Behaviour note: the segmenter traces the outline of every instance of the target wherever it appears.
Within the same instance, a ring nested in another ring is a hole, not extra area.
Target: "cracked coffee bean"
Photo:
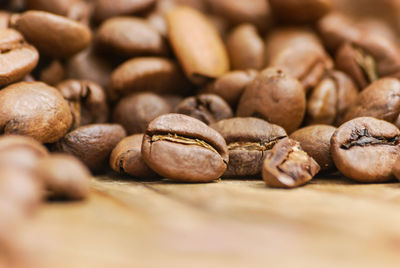
[[[264,161],[262,169],[262,177],[268,186],[282,188],[292,188],[300,186],[310,181],[319,171],[320,167],[316,161],[304,151],[302,149],[299,142],[287,138],[280,141],[273,147],[272,151],[268,153]]]
[[[376,119],[371,117],[360,117],[347,122],[339,127],[332,136],[331,143],[331,153],[336,167],[346,176],[354,180],[361,182],[382,182],[391,181],[394,177],[392,172],[395,163],[400,153],[400,130],[394,125],[385,121]]]
[[[233,117],[233,113],[229,105],[220,97],[216,95],[212,94],[202,94],[200,95],[186,98],[176,107],[175,112],[180,114],[184,114],[195,118],[209,125],[224,119]]]
[[[141,153],[141,149],[143,137],[143,134],[134,134],[136,135],[128,136],[121,140],[113,150],[110,157],[110,165],[113,170],[122,174],[126,174],[140,179],[154,179],[160,176],[152,170],[146,163],[143,159]]]
[[[332,159],[330,151],[330,141],[332,136],[336,129],[335,127],[328,125],[312,125],[297,130],[290,135],[290,138],[299,142],[303,150],[313,158],[318,163],[321,168],[321,171],[330,171],[334,170],[335,166]]]
[[[229,161],[227,169],[223,175],[223,177],[237,177],[252,176],[260,174],[263,162],[268,151],[270,151],[277,142],[287,136],[285,130],[281,127],[267,122],[261,119],[248,117],[246,118],[237,118],[225,119],[209,126],[216,130],[224,137],[227,144],[229,155]]]
[[[225,171],[229,160],[227,147],[224,138],[216,131],[197,119],[181,114],[168,114],[155,118],[149,125],[144,135],[142,147],[142,156],[146,163],[156,172],[162,176],[172,180],[188,182],[209,182],[219,178]]]

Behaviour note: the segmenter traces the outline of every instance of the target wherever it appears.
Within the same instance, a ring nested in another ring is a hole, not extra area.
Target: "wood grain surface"
[[[23,248],[30,260],[30,266],[37,268],[114,267],[400,267],[400,184],[356,184],[338,177],[317,179],[304,187],[291,190],[270,189],[261,181],[224,180],[206,184],[186,184],[167,182],[136,182],[108,176],[92,179],[93,192],[89,200],[83,203],[54,202],[46,203],[27,228]]]

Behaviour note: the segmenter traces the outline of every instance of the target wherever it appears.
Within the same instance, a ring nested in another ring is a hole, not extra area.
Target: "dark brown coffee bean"
[[[212,82],[202,89],[200,93],[209,93],[218,95],[222,97],[232,108],[236,108],[242,94],[249,83],[254,80],[254,79],[258,74],[258,72],[254,70],[248,70],[244,71],[235,71],[229,72]]]
[[[264,161],[262,169],[262,177],[266,184],[271,187],[288,188],[292,188],[300,186],[308,182],[319,172],[320,168],[317,162],[304,151],[302,149],[299,142],[289,139],[280,140],[267,155]]]
[[[96,35],[96,44],[104,51],[128,57],[152,55],[155,56],[167,55],[167,48],[165,40],[162,37],[146,20],[140,18],[122,17],[115,17],[110,19],[109,19],[102,23],[99,28]]]
[[[267,152],[281,139],[287,137],[285,130],[281,127],[267,122],[261,119],[248,117],[246,118],[237,118],[225,119],[209,126],[216,130],[225,138],[229,152],[229,161],[227,169],[222,177],[251,176],[256,175],[261,173],[261,168]]]
[[[175,112],[180,114],[184,114],[195,118],[209,125],[212,123],[218,122],[220,120],[233,117],[233,113],[230,107],[222,98],[217,95],[213,94],[201,94],[196,96],[186,98],[176,107]]]
[[[152,7],[157,0],[116,0],[112,1],[106,0],[94,0],[94,17],[97,21],[101,21],[115,16],[127,15],[134,14],[140,12],[145,11]]]
[[[90,192],[90,184],[89,180],[91,177],[90,171],[88,169],[80,160],[73,156],[64,154],[54,154],[49,157],[42,159],[37,166],[37,176],[43,180],[47,188],[51,193],[51,197],[60,198],[64,198],[72,200],[79,200],[86,199]]]
[[[258,0],[246,1],[248,0],[237,0],[233,1],[229,0],[208,0],[208,4],[209,3],[213,12],[218,15],[228,20],[231,24],[235,25],[243,23],[250,23],[254,25],[263,31],[269,28],[271,21],[271,14],[270,7],[268,1]]]
[[[84,125],[96,123],[103,123],[107,122],[109,113],[106,96],[104,90],[97,84],[88,80],[74,80],[70,79],[58,84],[57,87],[62,95],[69,103],[73,118],[73,122],[72,127],[75,128]]]
[[[154,179],[160,176],[152,170],[144,161],[141,154],[141,149],[143,137],[143,133],[130,136],[126,137],[120,141],[116,147],[113,150],[110,156],[110,165],[113,170],[122,174],[127,174],[136,178],[143,179]]]
[[[264,65],[264,42],[257,32],[257,29],[251,24],[243,24],[232,30],[228,37],[227,42],[227,48],[229,53],[232,69],[242,70],[251,69],[261,69]]]
[[[10,85],[0,91],[0,128],[3,133],[8,134],[19,134],[32,137],[44,143],[50,143],[55,142],[65,135],[70,128],[72,123],[72,116],[68,104],[64,99],[57,89],[40,82],[21,82]]]
[[[114,147],[126,136],[126,133],[122,126],[115,124],[94,124],[90,125],[84,126],[78,128],[64,136],[55,146],[56,151],[68,153],[77,157],[88,167],[94,172],[103,171],[107,166],[109,156]]]
[[[42,70],[41,71],[39,76],[39,80],[49,85],[54,86],[55,86],[62,81],[65,77],[65,73],[64,68],[62,64],[59,60],[54,60],[50,62],[48,66],[47,66]]]
[[[330,152],[330,141],[332,136],[336,129],[335,127],[327,125],[312,125],[297,130],[290,135],[290,138],[299,142],[303,150],[314,159],[318,163],[321,168],[321,171],[326,171],[333,170],[335,166],[334,165]]]
[[[400,131],[397,127],[390,123],[370,117],[360,117],[347,122],[339,127],[332,136],[331,143],[331,153],[335,164],[339,171],[343,173],[345,176],[357,181],[364,182],[384,182],[394,179],[392,171],[395,163],[400,153]]]
[[[215,28],[205,16],[196,10],[183,6],[172,9],[167,15],[168,36],[173,49],[187,77],[193,82],[200,85],[211,79],[219,77],[229,70],[229,58],[224,44]]]
[[[332,0],[273,0],[269,0],[273,14],[276,19],[287,22],[303,23],[307,23],[314,22],[326,14],[331,10],[333,5]]]
[[[116,95],[128,95],[135,92],[144,91],[149,91],[162,94],[175,93],[179,93],[190,88],[189,84],[184,76],[182,72],[174,61],[168,59],[152,57],[138,57],[127,61],[114,70],[111,76],[111,86]]]
[[[357,117],[361,117],[368,116],[394,123],[397,121],[400,113],[400,82],[398,79],[390,78],[384,78],[376,81],[362,91],[358,96],[356,100],[346,113],[343,119],[343,123]]]
[[[147,92],[142,93],[134,94],[121,99],[115,108],[113,115],[113,121],[122,125],[126,130],[129,135],[139,133],[144,133],[149,123],[155,118],[161,115],[169,113],[171,110],[171,108],[165,100],[161,97],[155,94]]]
[[[91,31],[87,26],[62,16],[42,11],[28,11],[23,13],[16,18],[13,26],[24,35],[24,37],[38,49],[42,53],[57,58],[66,58],[71,56],[88,47],[91,40]]]
[[[358,90],[350,77],[343,73],[338,71],[333,71],[328,73],[310,93],[307,102],[307,112],[305,121],[307,125],[320,124],[335,124],[341,121],[343,117],[349,108],[355,101],[358,95]]]
[[[393,173],[396,178],[396,179],[400,180],[400,160],[399,160],[400,158],[398,158],[395,163],[393,167]]]
[[[281,69],[286,73],[300,80],[306,91],[314,87],[315,87],[327,70],[331,70],[333,67],[333,63],[317,36],[313,32],[300,28],[281,28],[283,29],[278,29],[269,34],[266,40],[265,57],[266,55],[266,66],[276,67]]]
[[[160,175],[173,180],[191,182],[209,182],[218,178],[225,172],[229,158],[226,144],[224,139],[219,133],[200,121],[189,116],[178,114],[167,114],[157,118],[150,123],[144,135],[142,147],[142,157],[149,166]]]
[[[276,68],[268,68],[263,71],[249,84],[241,97],[237,111],[237,115],[242,117],[246,116],[259,117],[266,120],[271,123],[279,125],[285,129],[287,133],[291,133],[299,127],[303,120],[306,107],[306,102],[304,89],[298,80],[286,74],[281,70]]]
[[[37,64],[39,57],[37,50],[32,46],[26,43],[24,39],[20,33],[12,29],[0,29],[0,86],[12,83],[21,79],[30,72],[32,71]]]

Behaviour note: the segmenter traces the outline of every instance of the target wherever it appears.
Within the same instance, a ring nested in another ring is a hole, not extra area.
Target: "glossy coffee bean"
[[[258,33],[256,28],[251,24],[242,24],[232,30],[228,37],[226,42],[229,55],[232,67],[232,69],[238,70],[255,69],[261,69],[264,65],[264,42]]]
[[[141,179],[154,179],[160,176],[152,170],[145,162],[142,157],[141,153],[141,149],[143,137],[143,134],[134,134],[136,135],[128,136],[121,140],[113,150],[110,156],[110,165],[113,170],[122,174],[127,174],[136,178]]]
[[[72,200],[80,200],[85,199],[88,197],[90,190],[89,180],[91,176],[90,172],[88,169],[80,160],[73,156],[64,154],[55,154],[43,159],[38,163],[37,170],[37,176],[43,180],[46,187],[51,193],[51,197],[60,198],[64,198]]]
[[[122,126],[115,124],[92,124],[90,125],[82,126],[70,132],[61,139],[58,143],[54,145],[54,150],[60,152],[68,153],[77,157],[88,167],[94,172],[99,172],[105,170],[108,165],[108,159],[111,152],[121,139],[122,140],[126,135],[126,133]]]
[[[302,149],[299,142],[289,139],[283,139],[275,145],[270,153],[268,153],[264,161],[262,169],[262,177],[266,184],[271,187],[290,188],[301,186],[308,182],[319,172],[320,168],[317,162],[304,151]]]
[[[268,0],[271,6],[272,12],[276,19],[283,21],[295,23],[307,23],[314,22],[329,12],[332,8],[333,4],[333,0]]]
[[[91,40],[91,31],[87,26],[62,16],[43,11],[26,11],[17,17],[12,26],[22,33],[26,39],[36,47],[40,52],[55,58],[66,58],[71,56],[88,47]]]
[[[229,161],[227,169],[222,177],[252,176],[260,174],[263,162],[268,151],[272,149],[275,144],[280,140],[288,136],[282,127],[267,122],[262,119],[247,117],[245,118],[236,118],[226,119],[210,125],[214,129],[218,131],[224,138],[227,144],[229,152]]]
[[[62,95],[68,102],[72,113],[73,119],[72,127],[76,128],[83,125],[98,123],[104,123],[108,121],[109,110],[105,93],[103,89],[96,83],[86,80],[76,80],[70,79],[58,84],[57,87]]]
[[[100,21],[116,16],[135,14],[136,13],[145,11],[152,7],[157,0],[134,0],[136,1],[128,0],[116,0],[112,1],[106,0],[94,0],[94,16],[95,20]]]
[[[280,69],[274,68],[268,68],[261,72],[247,87],[241,97],[237,111],[237,116],[244,117],[246,116],[259,117],[271,123],[279,125],[285,129],[287,133],[291,133],[299,127],[303,120],[306,107],[306,102],[304,89],[298,80],[288,75]]]
[[[6,28],[7,29],[0,29],[0,86],[12,83],[17,81],[21,79],[26,75],[32,71],[37,64],[39,57],[37,50],[26,42],[21,34],[15,30]]]
[[[335,164],[339,171],[351,179],[361,182],[383,182],[393,180],[393,167],[400,153],[400,131],[397,127],[390,123],[370,117],[360,117],[345,123],[338,128],[333,135],[331,141],[331,153]]]
[[[189,116],[178,114],[168,114],[155,118],[149,125],[144,135],[142,147],[142,156],[146,163],[156,172],[162,176],[176,181],[195,182],[210,182],[220,177],[225,171],[229,160],[227,147],[224,139],[219,133],[200,121]]]
[[[184,114],[195,118],[209,125],[212,123],[218,122],[220,120],[233,117],[233,113],[230,107],[222,98],[217,95],[211,94],[201,94],[196,96],[186,98],[176,107],[175,112],[180,114]]]
[[[43,143],[50,143],[55,142],[65,135],[70,128],[72,123],[72,116],[68,104],[64,99],[57,89],[40,82],[19,82],[11,85],[5,88],[0,91],[0,128],[4,134],[19,134],[32,137]]]
[[[172,9],[167,15],[168,35],[172,47],[187,77],[193,82],[202,85],[210,79],[219,77],[228,71],[229,67],[229,58],[225,46],[218,33],[217,30],[205,16],[196,10],[183,6]]]
[[[171,108],[167,102],[161,97],[153,93],[147,92],[142,93],[134,94],[121,99],[117,104],[114,110],[113,115],[113,121],[122,125],[126,130],[129,135],[139,133],[144,133],[149,123],[155,118],[161,115],[169,113],[171,110]]]
[[[290,135],[290,138],[299,142],[303,150],[315,160],[319,165],[322,171],[326,171],[333,170],[335,166],[332,159],[330,151],[330,141],[332,136],[336,129],[335,127],[328,125],[312,125],[297,130]]]

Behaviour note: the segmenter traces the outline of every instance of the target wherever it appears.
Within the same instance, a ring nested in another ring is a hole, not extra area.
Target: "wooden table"
[[[92,180],[93,193],[87,202],[48,202],[32,221],[27,231],[26,243],[32,256],[38,257],[38,268],[93,267],[286,267],[400,267],[400,184],[356,184],[344,179],[332,177],[328,179],[317,179],[304,187],[292,190],[270,189],[261,181],[251,180],[247,181],[229,180],[206,184],[185,184],[166,182],[135,182],[121,179],[99,178]]]

